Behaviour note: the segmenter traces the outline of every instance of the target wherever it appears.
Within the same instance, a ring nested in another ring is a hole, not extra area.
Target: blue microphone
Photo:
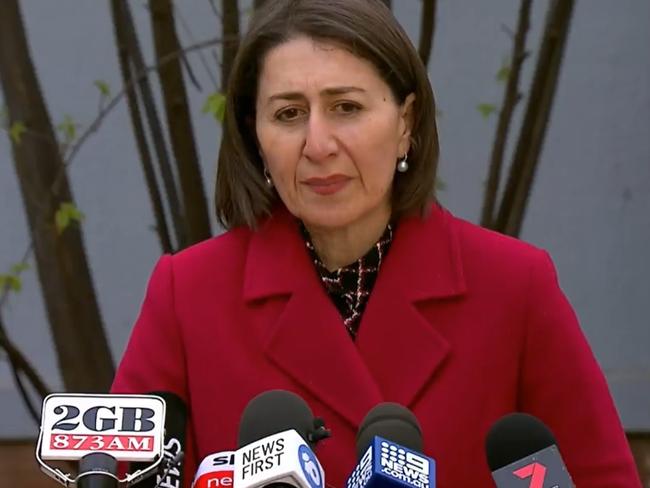
[[[359,461],[346,483],[346,488],[435,488],[435,461],[422,453],[422,435],[420,426],[414,414],[406,408],[396,403],[382,403],[371,409],[362,422],[357,435],[357,453]]]

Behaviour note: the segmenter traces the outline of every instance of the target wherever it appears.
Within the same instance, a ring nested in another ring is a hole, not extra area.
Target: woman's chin
[[[353,212],[348,209],[336,208],[311,208],[307,209],[302,209],[298,212],[294,213],[307,227],[323,229],[337,229],[347,227],[356,220]]]

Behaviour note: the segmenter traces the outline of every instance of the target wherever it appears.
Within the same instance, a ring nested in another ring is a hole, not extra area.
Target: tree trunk
[[[154,96],[150,85],[144,60],[139,44],[135,27],[130,10],[128,1],[122,0],[111,0],[111,8],[114,24],[121,27],[115,31],[125,34],[123,39],[117,39],[118,44],[126,46],[131,64],[132,72],[137,76],[137,83],[150,133],[151,139],[157,159],[163,184],[166,192],[170,215],[176,238],[176,248],[180,249],[186,246],[187,239],[185,229],[183,211],[178,194],[176,183],[166,145],[161,122],[157,112]]]
[[[424,65],[427,66],[429,62],[431,53],[432,52],[435,26],[437,1],[435,0],[423,0],[420,34],[418,53]]]
[[[25,32],[17,0],[1,0],[0,5],[0,80],[9,112],[10,124],[23,123],[26,129],[19,141],[12,137],[13,156],[26,211],[30,232],[34,245],[37,267],[60,369],[66,390],[84,392],[101,392],[109,389],[114,373],[114,368],[87,262],[81,229],[77,224],[71,224],[60,233],[55,224],[55,215],[61,204],[73,201],[62,158],[29,53]]]
[[[522,0],[519,11],[517,30],[513,42],[513,51],[510,62],[508,79],[505,88],[503,105],[500,112],[494,141],[492,149],[482,212],[481,225],[488,228],[494,228],[494,214],[501,177],[501,170],[511,122],[515,108],[521,97],[519,90],[519,83],[522,65],[526,57],[526,39],[530,21],[530,13],[532,5],[532,0]]]
[[[145,127],[139,105],[137,86],[133,81],[137,78],[129,58],[129,52],[126,40],[125,25],[117,20],[121,17],[119,0],[111,0],[111,7],[119,64],[123,82],[125,86],[127,102],[137,148],[154,214],[156,232],[158,236],[162,252],[167,253],[173,252],[173,247],[160,190],[156,175],[152,157],[146,135]]]
[[[223,11],[222,20],[223,41],[222,48],[222,77],[221,79],[222,91],[226,91],[229,76],[239,45],[239,12],[237,0],[222,0],[222,7]]]
[[[184,80],[182,72],[180,58],[176,57],[158,68],[161,83],[171,143],[176,162],[184,210],[187,240],[188,245],[207,239],[211,235],[207,204],[196,147]],[[158,62],[166,56],[179,51],[181,47],[176,32],[171,0],[150,0],[149,4],[150,8],[155,48]]]
[[[520,134],[496,224],[496,230],[509,235],[519,236],[532,184],[539,159],[555,94],[562,60],[575,0],[554,0],[550,5],[538,58]]]

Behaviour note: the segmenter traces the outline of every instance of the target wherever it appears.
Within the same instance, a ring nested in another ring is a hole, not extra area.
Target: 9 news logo
[[[398,445],[382,440],[380,448],[381,455],[380,464],[382,472],[399,480],[407,483],[417,488],[429,488],[430,480],[431,465],[428,459]]]

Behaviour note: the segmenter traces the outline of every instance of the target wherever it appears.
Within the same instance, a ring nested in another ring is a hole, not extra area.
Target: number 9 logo
[[[303,445],[299,449],[298,453],[301,466],[307,480],[312,488],[323,488],[323,476],[322,478],[319,464],[312,451]]]

